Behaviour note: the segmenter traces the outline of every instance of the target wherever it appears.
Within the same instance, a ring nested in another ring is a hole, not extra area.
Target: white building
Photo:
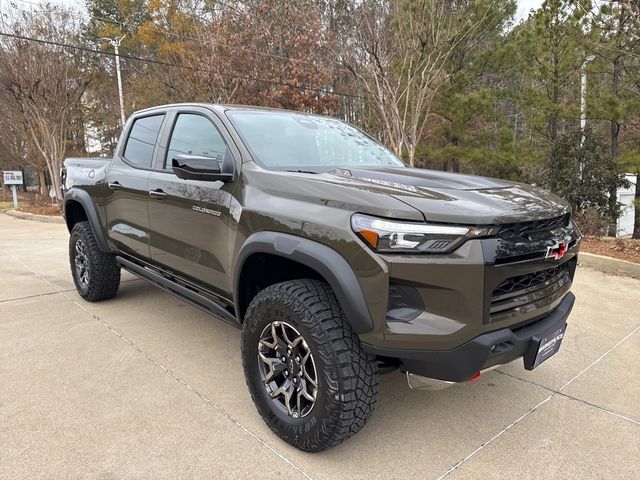
[[[634,201],[636,189],[636,175],[627,174],[626,179],[630,182],[630,186],[627,188],[620,188],[617,193],[617,199],[622,205],[622,213],[618,220],[617,227],[617,236],[631,236],[634,228]]]

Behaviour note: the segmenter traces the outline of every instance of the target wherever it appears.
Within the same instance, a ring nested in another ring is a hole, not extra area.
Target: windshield
[[[319,172],[327,171],[337,167],[403,167],[403,163],[387,149],[359,130],[348,124],[335,119],[288,112],[229,110],[227,114],[243,138],[256,161],[265,168],[283,170],[296,170]]]

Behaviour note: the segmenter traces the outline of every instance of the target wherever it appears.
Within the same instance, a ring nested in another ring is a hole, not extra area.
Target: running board
[[[120,256],[116,256],[115,259],[119,266],[120,266],[134,275],[154,285],[159,287],[186,302],[210,314],[220,318],[227,323],[238,328],[239,324],[235,316],[228,311],[221,305],[208,297],[192,289],[178,283],[149,268],[143,266],[126,259]]]

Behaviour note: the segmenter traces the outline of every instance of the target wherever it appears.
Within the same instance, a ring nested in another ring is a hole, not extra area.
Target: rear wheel
[[[69,257],[72,274],[77,291],[84,299],[92,302],[111,298],[115,296],[119,287],[120,279],[120,269],[115,260],[115,256],[101,251],[89,223],[85,221],[76,223],[72,228],[69,246]]]
[[[317,452],[337,445],[363,427],[373,411],[377,400],[378,386],[377,365],[374,358],[362,349],[358,338],[346,321],[332,291],[326,283],[314,280],[295,280],[273,285],[260,292],[252,301],[246,315],[242,336],[243,363],[248,387],[260,414],[271,429],[285,441],[304,451]]]

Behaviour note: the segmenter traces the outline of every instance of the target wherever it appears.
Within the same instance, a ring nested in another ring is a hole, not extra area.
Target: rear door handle
[[[155,189],[157,190],[151,190],[148,192],[151,197],[158,200],[162,200],[166,199],[167,195],[167,194],[160,189]]]
[[[120,183],[116,181],[117,182],[110,182],[107,184],[109,189],[110,189],[114,191],[120,190],[121,188],[122,187]]]

